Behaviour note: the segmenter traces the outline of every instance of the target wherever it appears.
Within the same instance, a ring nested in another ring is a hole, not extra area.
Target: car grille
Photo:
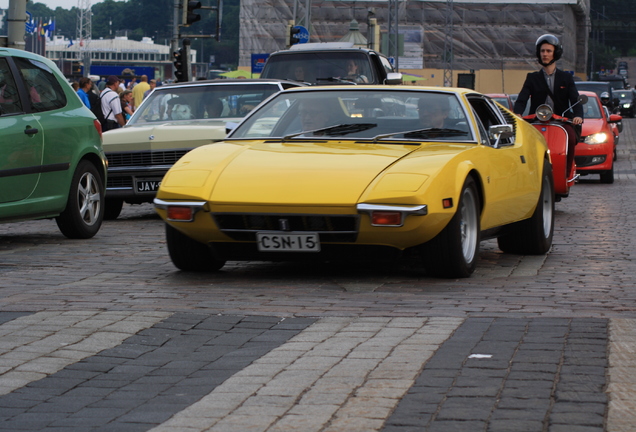
[[[132,189],[133,184],[132,177],[107,177],[107,188],[130,188]]]
[[[215,222],[221,231],[233,239],[240,241],[256,241],[255,233],[261,231],[274,231],[315,232],[319,234],[321,242],[356,242],[359,222],[359,215],[297,215],[281,214],[277,215],[269,214],[245,214],[217,213],[212,215]]]
[[[190,149],[181,149],[177,150],[132,152],[108,153],[107,155],[109,167],[145,166],[166,165],[172,165],[178,161],[181,157],[187,153]]]

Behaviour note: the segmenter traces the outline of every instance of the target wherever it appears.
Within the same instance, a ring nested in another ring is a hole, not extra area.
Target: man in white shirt
[[[102,125],[103,131],[119,128],[125,126],[125,121],[122,112],[121,102],[117,90],[119,86],[119,80],[117,76],[109,76],[106,82],[106,86],[100,95],[102,111],[105,119],[105,125]]]

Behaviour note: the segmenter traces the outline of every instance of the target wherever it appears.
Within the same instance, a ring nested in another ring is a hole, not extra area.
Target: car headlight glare
[[[623,103],[623,108],[628,109],[630,108],[631,104],[629,103],[625,103],[624,105]]]
[[[598,133],[597,133],[586,136],[584,141],[586,144],[590,144],[592,145],[597,144],[601,144],[607,142],[608,137],[606,133],[602,132]]]

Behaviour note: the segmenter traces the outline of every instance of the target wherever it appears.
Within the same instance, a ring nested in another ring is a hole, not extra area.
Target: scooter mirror
[[[586,104],[588,101],[588,96],[584,94],[580,94],[578,100],[581,104]]]

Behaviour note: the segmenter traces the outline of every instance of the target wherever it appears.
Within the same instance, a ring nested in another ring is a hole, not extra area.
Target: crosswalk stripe
[[[342,429],[372,431],[380,429],[386,417],[412,385],[423,365],[462,322],[463,318],[324,318],[231,377],[202,399],[153,429],[152,432],[165,432],[177,430],[209,430],[215,432],[230,430],[279,432],[286,431],[334,431]]]

